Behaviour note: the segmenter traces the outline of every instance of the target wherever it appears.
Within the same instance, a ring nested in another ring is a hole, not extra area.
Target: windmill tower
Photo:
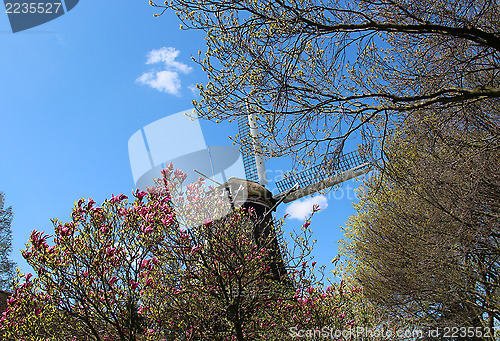
[[[372,169],[369,162],[357,151],[345,154],[338,158],[333,167],[325,163],[317,165],[276,182],[279,194],[274,195],[264,186],[268,184],[264,162],[264,157],[259,140],[255,113],[249,112],[247,107],[248,114],[239,116],[238,121],[239,136],[242,141],[241,149],[246,179],[232,178],[220,187],[226,187],[230,193],[236,193],[241,187],[245,189],[245,198],[240,201],[237,195],[232,199],[241,206],[248,208],[252,207],[256,213],[254,234],[257,244],[260,237],[271,238],[271,255],[272,260],[270,265],[273,279],[287,282],[287,273],[281,256],[280,249],[273,224],[272,212],[282,203],[288,203],[303,197],[333,186],[366,173]]]

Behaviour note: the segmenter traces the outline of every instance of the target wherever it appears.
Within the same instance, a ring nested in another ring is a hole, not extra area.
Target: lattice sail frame
[[[240,115],[237,119],[238,124],[239,136],[241,143],[241,150],[243,161],[245,171],[246,179],[252,181],[257,182],[259,181],[258,174],[255,162],[255,154],[252,143],[252,139],[249,126],[248,119],[247,115]]]
[[[323,164],[317,165],[295,174],[291,174],[281,180],[276,182],[276,186],[280,192],[285,192],[298,183],[299,185],[299,189],[301,189],[319,182],[324,181],[348,171],[364,165],[368,165],[368,159],[359,153],[359,151],[355,151],[340,156],[333,165]]]

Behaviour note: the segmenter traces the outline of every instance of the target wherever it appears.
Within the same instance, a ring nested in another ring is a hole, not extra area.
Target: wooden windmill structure
[[[239,136],[242,141],[242,155],[246,179],[232,178],[222,185],[233,196],[229,199],[240,206],[253,209],[256,213],[254,234],[257,242],[262,237],[271,238],[272,242],[271,253],[272,260],[270,265],[273,279],[284,281],[287,277],[281,255],[278,241],[274,230],[272,212],[282,203],[287,203],[330,187],[371,171],[370,163],[357,151],[342,155],[337,159],[333,168],[330,164],[323,163],[287,177],[280,181],[275,182],[280,194],[274,195],[265,187],[268,183],[264,161],[264,157],[258,136],[258,131],[255,113],[250,112],[246,115],[242,115],[238,117]],[[244,196],[239,196],[238,193],[244,193]]]

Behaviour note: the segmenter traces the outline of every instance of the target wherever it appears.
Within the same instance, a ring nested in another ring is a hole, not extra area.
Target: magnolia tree
[[[54,235],[33,231],[23,255],[36,274],[19,274],[17,284],[1,320],[3,338],[11,340],[180,340],[249,340],[256,339],[281,340],[313,333],[334,334],[357,326],[367,319],[355,306],[361,297],[360,289],[338,284],[326,287],[314,277],[315,262],[310,262],[310,232],[308,219],[289,246],[280,247],[289,274],[280,280],[271,277],[270,266],[274,234],[263,237],[255,236],[254,227],[258,218],[251,209],[235,208],[231,213],[216,220],[210,219],[210,213],[217,217],[217,210],[228,209],[216,189],[206,190],[201,180],[182,189],[185,174],[172,169],[171,165],[164,170],[161,185],[146,192],[136,190],[132,201],[122,194],[114,196],[99,206],[91,199],[77,201],[69,222],[54,221]],[[274,227],[280,230],[282,220],[276,222]]]

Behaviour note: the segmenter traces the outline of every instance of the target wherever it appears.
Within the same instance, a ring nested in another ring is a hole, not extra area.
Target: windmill
[[[256,116],[247,105],[247,115],[237,116],[239,135],[242,141],[241,153],[235,148],[228,146],[213,146],[209,148],[205,141],[199,122],[189,119],[190,109],[163,118],[149,124],[134,133],[128,141],[129,156],[133,178],[137,188],[145,188],[155,185],[153,178],[158,178],[163,165],[173,161],[174,167],[191,173],[185,183],[195,182],[199,175],[217,183],[226,195],[224,209],[216,213],[212,210],[211,203],[207,202],[207,214],[214,220],[230,214],[235,206],[241,206],[254,209],[256,214],[254,233],[256,243],[268,237],[273,240],[271,270],[273,278],[280,280],[287,277],[274,228],[272,214],[280,204],[290,202],[368,172],[371,168],[369,164],[358,151],[340,156],[332,168],[331,163],[323,163],[298,173],[292,174],[275,184],[280,192],[274,195],[264,186],[268,184],[264,162],[264,155],[259,141]],[[225,173],[230,174],[244,174],[245,179],[233,178],[226,180]],[[214,180],[217,174],[221,175],[222,184]],[[172,141],[184,141],[181,145]]]
[[[256,212],[255,229],[256,242],[261,237],[267,238],[271,236],[274,241],[271,250],[271,256],[274,260],[271,265],[272,277],[278,280],[286,279],[286,271],[282,259],[278,242],[273,225],[272,212],[282,203],[288,203],[303,197],[331,187],[353,178],[369,172],[371,168],[370,164],[358,150],[340,156],[333,164],[324,162],[295,174],[290,175],[275,183],[280,193],[274,195],[264,186],[268,184],[266,173],[262,148],[259,142],[256,115],[249,111],[247,106],[247,115],[237,116],[238,127],[241,144],[241,150],[246,179],[232,178],[221,186],[231,194],[229,199],[240,206],[251,208]],[[242,192],[246,195],[238,196]]]

